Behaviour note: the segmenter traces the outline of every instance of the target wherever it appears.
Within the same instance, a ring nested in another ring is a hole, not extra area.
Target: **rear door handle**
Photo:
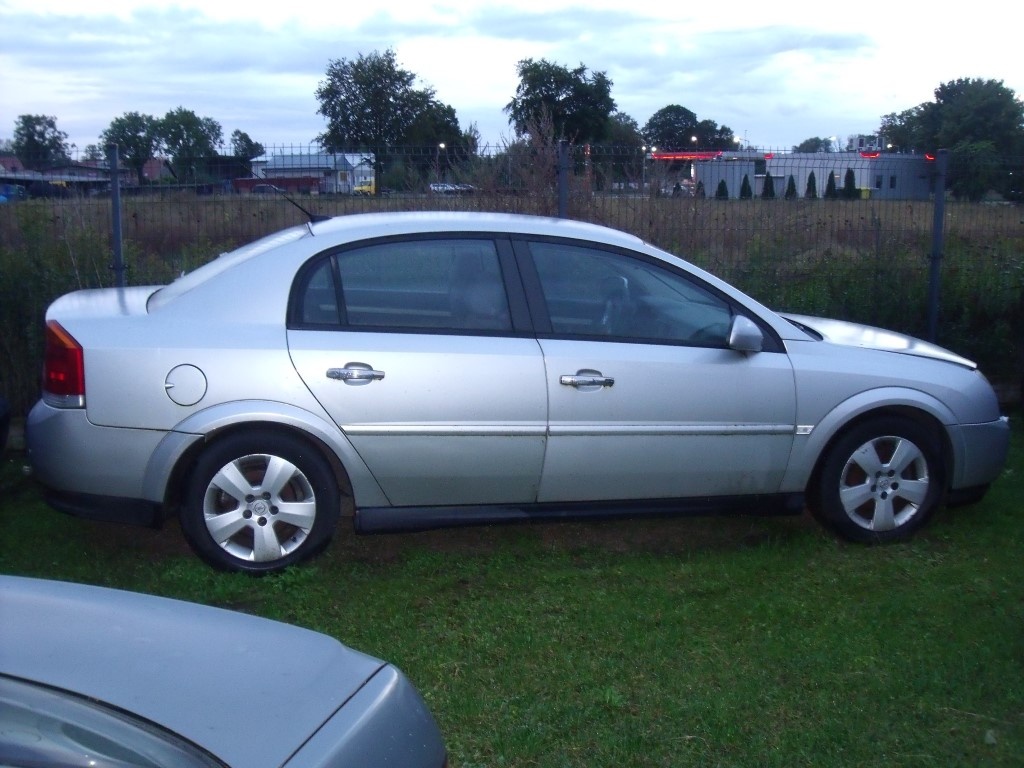
[[[354,385],[364,385],[377,380],[382,380],[385,376],[385,372],[376,370],[364,363],[356,362],[351,362],[340,368],[329,368],[326,372],[327,378],[342,381],[347,384]]]

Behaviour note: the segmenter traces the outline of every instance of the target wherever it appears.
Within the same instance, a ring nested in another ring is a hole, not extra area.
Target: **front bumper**
[[[1010,429],[1008,417],[1003,416],[995,421],[977,424],[960,425],[951,435],[956,455],[955,473],[950,486],[952,491],[986,486],[998,478],[1002,471],[1007,459],[1010,440]]]

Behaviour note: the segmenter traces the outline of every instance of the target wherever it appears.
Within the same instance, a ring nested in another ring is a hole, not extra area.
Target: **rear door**
[[[300,273],[293,293],[288,335],[292,359],[303,380],[355,447],[392,503],[397,506],[527,503],[535,501],[546,443],[547,397],[542,356],[536,339],[530,334],[527,310],[508,242],[485,237],[445,237],[387,240],[322,255]]]

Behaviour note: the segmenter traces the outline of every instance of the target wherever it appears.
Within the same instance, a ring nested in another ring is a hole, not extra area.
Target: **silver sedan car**
[[[324,634],[245,614],[158,597],[92,586],[0,575],[0,766],[197,768],[385,768],[442,768],[448,763],[440,731],[417,691],[398,668],[346,647]]]
[[[353,215],[296,226],[221,256],[166,286],[80,291],[60,298],[47,309],[44,394],[27,419],[28,459],[54,507],[87,517],[155,524],[175,512],[195,553],[219,568],[259,572],[281,569],[324,549],[349,504],[359,533],[521,520],[678,513],[722,509],[800,512],[806,507],[838,534],[863,543],[901,539],[918,530],[941,504],[979,500],[1004,465],[1010,433],[990,384],[971,361],[919,339],[849,323],[775,313],[714,276],[629,234],[589,224],[536,217],[448,212]]]

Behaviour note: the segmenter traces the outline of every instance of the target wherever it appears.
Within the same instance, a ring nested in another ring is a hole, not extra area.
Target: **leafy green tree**
[[[452,163],[466,160],[471,153],[463,140],[463,134],[453,107],[431,99],[425,104],[409,129],[406,142],[409,147],[416,147],[425,149],[419,157],[414,159],[421,172],[432,169],[443,175]]]
[[[253,140],[246,132],[237,129],[231,133],[230,144],[232,155],[236,158],[248,161],[252,160],[265,154],[265,147],[260,143]]]
[[[654,113],[642,130],[647,143],[669,150],[726,150],[735,148],[736,140],[733,131],[725,125],[719,126],[713,119],[698,120],[697,115],[687,108],[675,104],[666,106]]]
[[[748,200],[753,198],[753,192],[748,175],[745,174],[742,181],[739,198],[742,200]]]
[[[729,200],[729,194],[727,185],[725,179],[720,179],[716,191],[715,195],[715,199],[720,200]]]
[[[999,183],[1000,157],[993,142],[977,141],[964,141],[953,147],[950,156],[947,181],[949,188],[956,198],[976,202],[981,200],[989,190],[995,189]]]
[[[958,198],[977,199],[979,195],[978,187],[985,183],[1004,194],[1011,194],[1012,177],[1007,174],[1000,176],[991,174],[991,152],[998,152],[1002,157],[1024,154],[1024,103],[1001,80],[961,78],[941,84],[935,91],[935,101],[883,117],[880,130],[895,151],[934,152],[941,148],[950,149],[951,159],[947,180],[948,186]]]
[[[208,175],[210,163],[217,157],[217,148],[222,142],[222,129],[219,123],[211,118],[199,117],[195,112],[180,107],[167,113],[159,124],[159,133],[164,146],[170,155],[172,168],[178,181],[196,181]]]
[[[696,134],[698,122],[696,114],[683,106],[673,104],[662,108],[655,112],[643,127],[642,134],[647,144],[668,150],[692,149],[694,143],[692,139]]]
[[[793,153],[809,153],[830,152],[834,152],[834,141],[830,138],[811,137],[794,146]]]
[[[56,118],[51,116],[25,114],[18,117],[15,124],[12,145],[12,150],[26,169],[39,170],[70,162],[69,149],[67,142],[68,134],[57,128]]]
[[[773,178],[770,173],[765,173],[761,197],[765,200],[770,200],[775,199],[776,195]]]
[[[320,105],[317,112],[327,119],[327,128],[318,138],[321,144],[333,151],[368,151],[374,154],[375,172],[379,178],[393,148],[411,144],[437,148],[442,143],[457,143],[461,136],[454,110],[436,100],[433,88],[415,88],[417,75],[399,66],[394,50],[389,49],[382,53],[359,54],[354,60],[342,59],[330,60],[325,75],[315,93]],[[377,195],[382,193],[378,183]]]
[[[816,178],[815,173],[811,171],[808,177],[804,197],[808,199],[816,199],[817,197]]]
[[[843,186],[841,195],[843,199],[851,200],[858,199],[860,195],[856,185],[855,171],[851,168],[848,168],[845,173]]]
[[[107,128],[98,137],[104,146],[114,144],[118,146],[119,155],[125,165],[135,171],[138,184],[142,185],[145,181],[144,174],[144,166],[155,154],[161,143],[161,123],[156,117],[135,112],[126,112],[120,117],[113,119]]]
[[[715,121],[706,119],[699,122],[696,128],[697,148],[705,150],[730,150],[736,148],[736,139],[733,131],[725,125],[718,125]]]
[[[566,139],[575,143],[599,143],[607,137],[610,119],[617,106],[611,96],[612,82],[604,72],[590,72],[582,63],[573,69],[544,60],[522,59],[516,67],[520,81],[515,96],[503,109],[509,116],[509,122],[519,136],[528,135],[532,127],[550,120],[557,138]]]
[[[99,161],[105,159],[105,153],[102,147],[96,144],[88,144],[82,151],[82,158],[89,161]]]
[[[630,148],[643,145],[645,141],[637,121],[627,114],[616,110],[609,117],[605,140],[605,143],[612,147],[623,148]]]

